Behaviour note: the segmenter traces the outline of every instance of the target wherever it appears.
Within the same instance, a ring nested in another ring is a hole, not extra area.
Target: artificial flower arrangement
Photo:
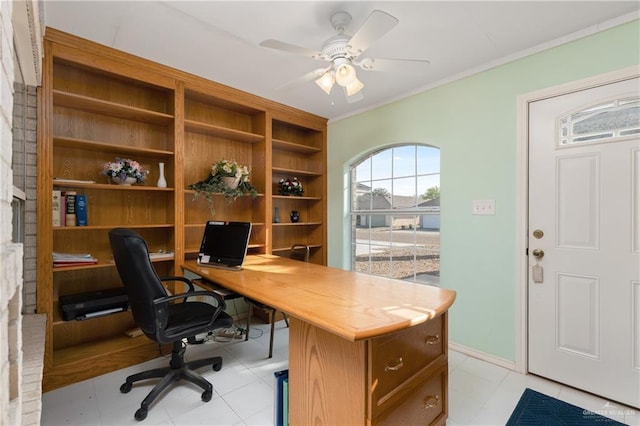
[[[211,175],[217,175],[223,177],[233,177],[241,181],[245,182],[249,180],[249,175],[250,175],[248,167],[243,165],[238,164],[236,161],[220,160],[212,165]]]
[[[114,180],[118,180],[122,182],[125,182],[127,178],[131,178],[135,179],[136,183],[143,183],[145,182],[148,171],[141,166],[136,160],[126,159],[116,157],[115,162],[107,162],[102,165],[103,170],[99,173],[103,175],[111,177]]]
[[[279,184],[279,193],[282,195],[287,195],[302,196],[304,192],[301,182],[300,183],[296,177],[292,179],[280,179]]]
[[[215,212],[213,205],[213,194],[220,194],[224,196],[228,205],[239,196],[249,195],[254,199],[257,195],[257,191],[250,181],[250,171],[248,167],[240,164],[232,160],[220,160],[212,165],[210,173],[205,179],[194,184],[188,185],[188,189],[195,190],[194,197],[201,196],[209,202],[210,209],[212,214]]]

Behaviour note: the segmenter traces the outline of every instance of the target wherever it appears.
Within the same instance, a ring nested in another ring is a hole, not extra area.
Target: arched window
[[[635,96],[613,100],[602,104],[590,106],[563,117],[557,123],[558,147],[566,147],[588,143],[611,142],[640,134],[640,97]]]
[[[431,146],[413,144],[388,147],[370,154],[350,166],[351,189],[352,257],[352,269],[359,272],[432,284],[439,284],[440,243],[440,149]]]

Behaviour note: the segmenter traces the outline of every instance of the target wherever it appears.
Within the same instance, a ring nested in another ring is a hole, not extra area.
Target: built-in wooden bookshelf
[[[326,119],[319,117],[97,44],[48,28],[46,33],[43,84],[39,90],[38,177],[37,311],[48,315],[44,383],[45,391],[147,360],[160,354],[158,346],[144,336],[130,338],[124,333],[136,326],[129,311],[83,321],[63,321],[58,297],[122,286],[111,255],[107,232],[116,227],[130,227],[142,235],[153,252],[173,252],[173,257],[152,260],[160,275],[180,274],[183,260],[196,255],[206,220],[251,221],[253,226],[248,252],[286,255],[294,242],[311,246],[311,262],[326,264]],[[220,195],[213,196],[214,213],[207,202],[186,187],[207,177],[213,163],[221,159],[234,160],[251,167],[251,180],[258,192],[257,198],[241,197],[229,203]],[[87,195],[88,227],[52,226],[52,190],[71,191]],[[99,173],[104,163],[117,157],[133,158],[150,171],[145,183],[131,186],[115,185]],[[52,252],[90,253],[99,260],[96,264],[54,268]],[[305,192],[301,198],[278,195],[278,180],[296,176],[302,182]],[[166,188],[156,187],[161,162],[165,164]],[[290,210],[300,211],[299,223],[289,221]],[[274,208],[280,210],[280,223],[274,223]],[[58,182],[55,177],[79,182]]]

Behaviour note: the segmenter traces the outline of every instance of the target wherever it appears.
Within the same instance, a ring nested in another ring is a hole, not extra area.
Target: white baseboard
[[[516,362],[502,358],[471,348],[464,346],[454,342],[449,341],[448,346],[449,350],[452,350],[466,355],[475,358],[506,368],[510,370],[516,371]]]

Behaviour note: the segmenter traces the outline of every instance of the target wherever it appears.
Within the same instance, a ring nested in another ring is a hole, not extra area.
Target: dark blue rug
[[[549,426],[553,425],[564,426],[602,425],[611,426],[623,425],[624,424],[595,413],[527,388],[524,392],[508,421],[506,426],[538,426],[542,425]]]

